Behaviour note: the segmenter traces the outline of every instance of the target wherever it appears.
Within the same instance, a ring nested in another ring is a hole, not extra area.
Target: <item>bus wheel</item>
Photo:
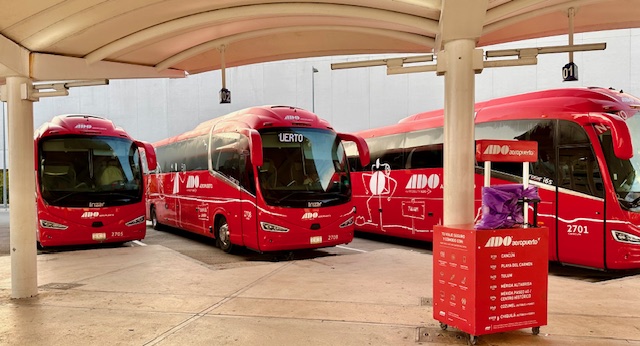
[[[154,206],[152,206],[150,211],[150,215],[152,227],[155,230],[160,230],[161,228],[160,224],[158,222],[157,217]]]
[[[233,245],[230,241],[228,223],[223,216],[218,223],[218,226],[216,234],[216,243],[224,252],[229,253],[233,250]]]

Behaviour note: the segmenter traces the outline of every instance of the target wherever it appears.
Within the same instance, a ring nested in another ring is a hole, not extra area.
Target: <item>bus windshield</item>
[[[333,131],[319,129],[301,128],[278,128],[261,131],[264,162],[259,168],[259,181],[262,194],[267,204],[284,207],[315,207],[337,205],[350,201],[351,189],[347,160],[341,141]]]
[[[628,160],[624,160],[620,159],[614,155],[611,131],[608,131],[600,135],[600,138],[611,178],[619,201],[622,207],[628,210],[636,212],[640,212],[640,136],[631,135],[634,156]],[[631,134],[636,134],[640,133],[640,112],[636,113],[627,119],[626,123]]]
[[[46,138],[39,142],[38,154],[39,172],[39,185],[42,199],[49,205],[64,207],[103,207],[123,205],[142,201],[141,171],[138,147],[129,139],[103,136],[89,137],[71,137]]]

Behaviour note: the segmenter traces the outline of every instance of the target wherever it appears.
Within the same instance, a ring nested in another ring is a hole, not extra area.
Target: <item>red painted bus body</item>
[[[569,88],[543,91],[501,98],[475,104],[475,139],[529,140],[538,142],[539,161],[530,164],[530,184],[537,185],[541,201],[538,206],[538,224],[549,227],[549,260],[566,264],[601,269],[625,269],[640,268],[640,110],[640,99],[622,92],[600,88]],[[393,125],[356,133],[368,142],[372,164],[364,167],[352,165],[354,199],[357,209],[356,230],[427,241],[433,240],[433,226],[443,223],[443,110],[412,115]],[[522,183],[522,163],[492,163],[491,184]],[[477,162],[475,181],[475,207],[480,211],[483,180],[483,162]],[[346,149],[350,159],[356,155],[348,145]],[[531,205],[529,221],[534,217]]]
[[[37,240],[40,247],[48,247],[110,243],[119,243],[143,239],[146,233],[143,173],[143,161],[149,169],[155,168],[155,152],[150,144],[132,139],[123,129],[115,126],[110,120],[91,115],[61,115],[42,125],[35,133],[35,159],[37,203]]]
[[[363,161],[369,163],[365,140],[352,135],[336,133],[327,122],[305,110],[283,106],[264,106],[245,109],[204,122],[189,132],[154,143],[158,157],[158,169],[148,176],[149,192],[147,215],[155,228],[166,225],[213,238],[219,247],[228,252],[236,245],[262,252],[327,247],[351,242],[353,238],[355,213],[352,198],[348,162],[341,140],[358,142]]]

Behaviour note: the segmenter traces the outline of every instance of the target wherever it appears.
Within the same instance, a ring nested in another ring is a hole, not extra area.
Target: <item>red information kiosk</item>
[[[474,230],[474,225],[434,226],[433,255],[433,315],[444,331],[449,325],[469,334],[470,343],[475,344],[479,335],[501,332],[532,327],[533,334],[539,334],[539,327],[547,324],[548,245],[548,227],[527,227],[527,212],[525,212],[525,227],[482,230]],[[485,186],[489,185],[490,161],[524,162],[523,185],[528,185],[528,163],[537,160],[537,143],[521,141],[478,141],[476,143],[477,159],[485,162]]]

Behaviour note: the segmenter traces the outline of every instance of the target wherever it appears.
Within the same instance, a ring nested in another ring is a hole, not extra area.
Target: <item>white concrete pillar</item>
[[[444,101],[444,207],[443,223],[445,226],[473,224],[474,218],[474,167],[475,163],[474,130],[475,77],[473,61],[474,57],[475,43],[474,39],[459,39],[445,43],[444,50],[438,53],[438,64],[444,63],[445,88]],[[446,60],[441,62],[442,57]]]
[[[38,295],[37,280],[36,214],[34,159],[34,151],[33,102],[23,99],[22,84],[31,89],[32,83],[28,78],[20,77],[7,77],[6,82],[8,117],[9,162],[10,236],[12,298],[26,298]]]

